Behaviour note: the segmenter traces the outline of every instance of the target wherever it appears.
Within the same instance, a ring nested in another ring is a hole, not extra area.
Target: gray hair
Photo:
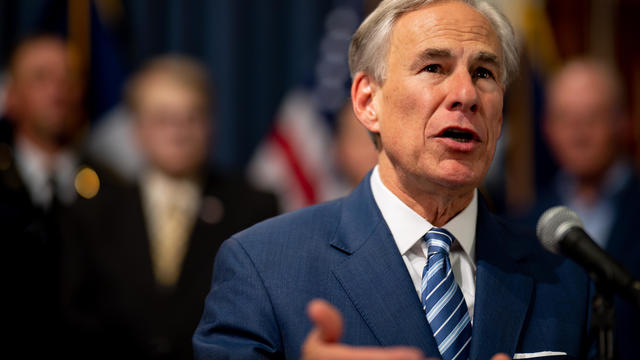
[[[393,25],[403,14],[420,9],[430,4],[452,0],[383,0],[379,5],[363,22],[353,36],[349,50],[349,65],[352,77],[359,72],[364,72],[372,76],[378,84],[383,84],[386,77],[386,61],[390,44],[390,37]],[[465,3],[478,11],[486,17],[496,32],[502,47],[502,84],[506,86],[516,74],[519,62],[518,49],[514,31],[510,23],[504,14],[494,6],[485,0],[455,0]]]

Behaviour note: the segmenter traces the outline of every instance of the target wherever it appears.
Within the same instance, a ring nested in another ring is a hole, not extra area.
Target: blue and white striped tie
[[[437,343],[440,354],[444,360],[468,360],[472,332],[472,328],[467,306],[462,293],[454,278],[451,267],[449,256],[450,247],[454,240],[453,235],[443,228],[433,228],[424,237],[428,250],[427,263],[423,270],[421,300],[429,323]]]

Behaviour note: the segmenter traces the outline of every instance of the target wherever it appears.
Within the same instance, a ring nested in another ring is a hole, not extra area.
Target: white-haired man
[[[488,359],[500,352],[516,358],[579,357],[587,325],[588,278],[572,263],[543,252],[532,233],[519,230],[490,214],[477,191],[491,163],[500,131],[504,91],[517,61],[513,32],[505,17],[484,1],[390,0],[382,2],[358,29],[351,42],[352,100],[355,114],[373,136],[379,151],[378,165],[349,197],[270,220],[234,236],[222,246],[217,259],[212,286],[194,342],[196,356],[203,359],[253,358],[322,359],[418,359],[426,356],[447,359]]]

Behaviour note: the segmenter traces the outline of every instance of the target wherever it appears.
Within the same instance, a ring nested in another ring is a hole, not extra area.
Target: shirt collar
[[[185,211],[190,208],[196,203],[200,197],[200,185],[196,178],[189,177],[187,178],[173,178],[156,169],[148,169],[141,177],[141,187],[144,195],[152,206],[164,207],[167,206],[173,206],[181,209]]]
[[[404,203],[384,185],[380,177],[377,165],[373,170],[370,180],[373,196],[392,235],[401,254],[404,255],[434,226]],[[466,208],[447,223],[443,227],[453,234],[465,253],[475,262],[475,234],[478,208],[477,191],[475,191],[472,200]]]
[[[76,173],[78,161],[76,154],[69,148],[60,150],[54,155],[48,154],[39,148],[25,137],[18,137],[16,140],[15,151],[16,165],[23,181],[29,190],[33,201],[41,206],[47,207],[51,199],[53,192],[49,185],[50,177],[54,177],[57,184],[57,194],[63,202],[69,204],[75,199],[75,195],[74,180]]]
[[[631,167],[624,161],[620,160],[611,165],[607,171],[601,184],[596,202],[604,202],[611,201],[614,196],[625,186],[632,174]],[[568,203],[576,201],[577,195],[578,182],[577,178],[561,170],[556,176],[555,183],[557,191],[563,202]]]

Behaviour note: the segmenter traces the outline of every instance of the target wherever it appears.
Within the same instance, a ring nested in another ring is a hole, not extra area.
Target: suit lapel
[[[334,274],[358,312],[383,347],[402,344],[418,347],[428,356],[439,356],[436,344],[407,270],[390,232],[372,197],[368,175],[358,188],[345,200],[342,212],[342,223],[331,245],[350,256],[333,268]],[[520,333],[525,322],[534,287],[533,279],[521,271],[519,262],[530,255],[530,250],[514,235],[509,234],[489,212],[482,199],[479,203],[476,234],[477,250],[476,294],[471,353],[470,359],[488,359],[496,353],[503,352],[513,355],[517,347]]]
[[[533,291],[533,279],[519,271],[517,261],[526,256],[526,249],[519,244],[521,240],[505,232],[488,211],[484,203],[479,201],[478,218],[476,234],[477,251],[476,294],[475,298],[473,332],[470,359],[487,359],[499,352],[503,352],[513,355],[517,346],[520,333],[523,326]]]
[[[383,347],[402,344],[420,348],[429,356],[438,356],[437,347],[409,274],[388,228],[381,215],[373,198],[368,175],[353,194],[345,200],[342,212],[342,224],[336,236],[332,241],[332,246],[351,255],[334,268],[333,273],[363,319]]]
[[[123,213],[127,214],[123,218],[126,225],[122,227],[131,234],[126,238],[124,246],[130,247],[131,254],[135,254],[136,263],[133,266],[137,267],[137,272],[147,291],[153,293],[156,288],[156,283],[151,254],[150,234],[148,233],[147,222],[144,212],[142,194],[138,185],[132,192],[129,198],[130,204],[123,208]]]

